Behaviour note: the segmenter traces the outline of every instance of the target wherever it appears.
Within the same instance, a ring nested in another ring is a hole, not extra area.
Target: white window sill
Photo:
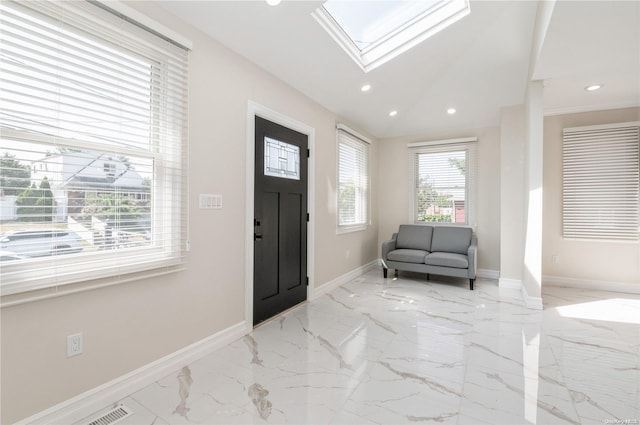
[[[356,224],[354,225],[350,225],[338,226],[336,230],[336,234],[343,234],[350,233],[367,230],[370,224]]]

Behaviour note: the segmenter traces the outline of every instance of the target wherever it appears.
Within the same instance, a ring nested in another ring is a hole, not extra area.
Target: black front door
[[[253,321],[255,325],[305,300],[307,295],[307,153],[308,143],[307,136],[259,117],[255,117],[255,175],[254,214],[254,296]]]

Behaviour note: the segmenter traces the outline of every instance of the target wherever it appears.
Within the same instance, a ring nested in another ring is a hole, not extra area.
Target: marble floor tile
[[[311,302],[305,303],[258,327],[244,337],[134,393],[122,401],[136,412],[124,424],[391,424],[410,423],[467,424],[640,424],[640,295],[550,287],[543,290],[544,311],[525,309],[519,290],[499,289],[495,281],[478,279],[474,291],[469,291],[466,280],[434,277],[428,282],[419,274],[406,274],[383,280],[381,270],[371,271]]]

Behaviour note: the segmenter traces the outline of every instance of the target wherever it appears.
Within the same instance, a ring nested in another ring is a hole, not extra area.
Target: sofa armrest
[[[381,253],[381,257],[384,262],[386,262],[388,253],[395,249],[396,248],[397,234],[398,233],[394,233],[391,239],[383,242],[382,244]]]
[[[477,267],[477,237],[473,236],[467,253],[469,266],[468,271],[468,277],[471,279],[475,279]]]

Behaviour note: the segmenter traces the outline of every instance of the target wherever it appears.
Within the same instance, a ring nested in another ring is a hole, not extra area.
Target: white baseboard
[[[522,287],[522,280],[518,279],[513,279],[500,277],[499,280],[499,287],[505,289],[515,289],[520,290]]]
[[[545,275],[543,278],[543,285],[562,287],[567,287],[585,289],[636,294],[640,294],[640,282],[636,283],[617,282],[609,281],[588,280],[584,279],[573,278]]]
[[[500,274],[498,270],[484,269],[478,269],[476,272],[476,277],[478,278],[482,278],[494,280],[498,280],[500,278]]]
[[[543,310],[543,303],[541,297],[533,297],[528,294],[522,280],[518,279],[500,278],[499,281],[499,288],[504,289],[514,289],[520,291],[523,301],[526,307],[530,309],[539,310]]]
[[[193,362],[249,333],[252,329],[251,325],[243,321],[210,336],[133,371],[36,414],[17,422],[16,425],[37,424],[68,424],[77,422],[145,387],[188,364]]]
[[[314,290],[309,299],[310,301],[318,298],[323,295],[344,284],[377,267],[380,263],[380,259],[377,259],[369,263],[359,267],[336,278],[314,289]]]
[[[521,292],[523,299],[524,302],[527,308],[537,310],[543,310],[543,305],[542,298],[540,297],[535,297],[529,296],[524,285],[522,285],[521,288]]]

